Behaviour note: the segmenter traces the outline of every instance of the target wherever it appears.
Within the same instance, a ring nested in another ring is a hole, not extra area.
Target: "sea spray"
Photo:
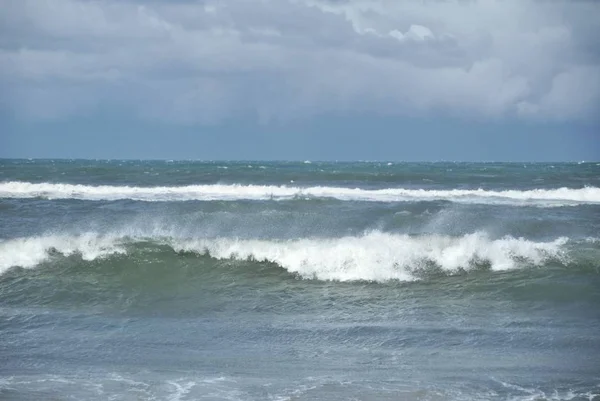
[[[353,281],[357,280],[380,281],[394,280],[407,281],[416,279],[419,271],[434,268],[446,273],[469,270],[486,264],[493,270],[507,270],[527,266],[541,266],[549,260],[567,263],[567,253],[564,247],[569,241],[564,236],[548,242],[537,242],[520,238],[507,237],[492,239],[485,233],[474,233],[458,237],[435,235],[411,236],[373,231],[364,235],[338,238],[307,238],[291,240],[269,240],[226,238],[180,238],[153,233],[154,237],[117,234],[106,234],[88,233],[81,235],[55,235],[7,240],[0,243],[0,271],[16,266],[33,267],[49,259],[56,253],[66,256],[76,254],[86,261],[127,253],[127,249],[143,242],[161,246],[167,246],[176,252],[190,252],[218,259],[247,260],[273,263],[303,278],[313,278],[322,280]]]

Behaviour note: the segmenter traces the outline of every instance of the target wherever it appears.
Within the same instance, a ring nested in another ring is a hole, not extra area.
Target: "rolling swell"
[[[142,263],[151,261],[155,263],[172,258],[203,257],[218,261],[245,261],[272,264],[302,278],[332,281],[410,281],[423,278],[432,273],[453,274],[483,269],[497,271],[554,265],[566,267],[578,267],[593,266],[593,260],[599,253],[598,242],[592,238],[577,241],[562,237],[547,241],[536,241],[512,237],[492,238],[483,231],[457,237],[438,235],[422,235],[414,236],[373,231],[362,235],[333,238],[307,238],[284,240],[271,239],[207,238],[186,238],[156,232],[149,236],[118,233],[102,234],[91,232],[79,235],[52,235],[12,239],[0,242],[0,274],[14,267],[33,268],[55,263],[63,263],[65,258],[75,258],[83,265],[94,262],[126,258]]]
[[[61,183],[36,183],[12,181],[0,183],[0,198],[24,198],[102,200],[133,200],[151,202],[182,201],[200,200],[206,201],[261,200],[280,200],[322,198],[330,198],[347,201],[389,202],[435,200],[444,200],[463,203],[557,206],[564,206],[590,203],[595,204],[600,203],[600,188],[596,187],[514,190],[454,189],[418,189],[396,188],[370,189],[320,186],[306,187],[266,185],[219,184],[207,185],[168,186],[147,187],[103,185],[96,186]]]

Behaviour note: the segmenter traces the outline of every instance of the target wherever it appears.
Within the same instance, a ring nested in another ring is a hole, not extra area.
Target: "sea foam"
[[[16,266],[30,268],[48,260],[55,254],[66,256],[77,254],[84,260],[89,261],[115,254],[123,254],[127,252],[118,237],[99,235],[95,233],[87,233],[80,235],[56,235],[38,236],[0,241],[0,273],[11,267]]]
[[[136,237],[120,234],[100,235],[91,233],[75,236],[55,235],[7,240],[0,243],[0,272],[14,266],[33,267],[59,254],[68,255],[79,254],[85,261],[125,253],[134,248],[128,246],[140,242],[172,247],[175,252],[190,252],[209,256],[216,259],[247,260],[273,263],[300,277],[323,280],[348,281],[358,280],[379,281],[395,280],[408,281],[418,279],[420,271],[431,268],[449,273],[472,269],[483,264],[494,270],[506,270],[529,266],[541,266],[549,260],[556,260],[566,264],[569,259],[564,245],[569,241],[563,237],[547,242],[536,242],[521,238],[505,237],[493,240],[486,233],[474,233],[459,237],[432,235],[412,236],[374,231],[363,235],[334,238],[305,238],[290,240],[278,240],[222,238],[178,238],[170,236]]]
[[[128,199],[142,201],[180,201],[199,200],[203,201],[222,200],[282,200],[312,198],[330,198],[346,201],[361,201],[384,202],[432,200],[446,200],[465,203],[500,204],[551,206],[574,205],[585,203],[600,203],[600,188],[590,187],[575,189],[569,188],[491,191],[482,189],[460,189],[438,190],[396,188],[370,189],[318,186],[309,187],[261,185],[221,184],[203,185],[148,187],[124,186],[96,186],[50,183],[34,183],[13,181],[0,183],[0,198],[37,198],[60,199],[101,200],[117,200]]]
[[[484,233],[475,233],[459,237],[432,235],[415,237],[377,232],[372,232],[362,236],[325,239],[303,239],[284,241],[244,240],[229,239],[176,241],[173,245],[174,250],[204,253],[218,259],[251,260],[274,263],[304,278],[344,281],[362,280],[375,281],[398,280],[403,281],[414,280],[418,271],[432,267],[450,273],[469,269],[482,264],[489,264],[492,270],[505,270],[517,268],[526,264],[539,266],[551,259],[566,260],[566,254],[561,247],[567,243],[567,238],[559,238],[550,242],[535,242],[519,238],[508,237],[492,240]]]

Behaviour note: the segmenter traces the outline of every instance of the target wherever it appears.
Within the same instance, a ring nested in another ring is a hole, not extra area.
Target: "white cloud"
[[[434,36],[432,32],[429,28],[419,25],[411,25],[409,31],[404,36],[419,41],[430,39],[434,39]]]
[[[598,48],[600,4],[591,2],[515,0],[433,1],[358,0],[354,1],[294,0],[216,0],[176,2],[162,1],[5,0],[0,22],[0,106],[13,114],[30,118],[64,118],[101,109],[132,113],[139,118],[187,124],[213,123],[243,115],[254,115],[262,121],[297,119],[319,114],[368,112],[408,115],[447,115],[478,119],[584,120],[597,117],[600,103],[600,58]]]

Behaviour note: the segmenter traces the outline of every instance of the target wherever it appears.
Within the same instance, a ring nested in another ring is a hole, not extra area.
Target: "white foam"
[[[570,389],[553,390],[552,392],[547,392],[543,391],[538,388],[529,388],[497,380],[501,384],[505,387],[522,394],[513,396],[507,399],[511,401],[535,401],[539,400],[558,401],[568,401],[578,399],[586,399],[592,401],[600,394],[591,391],[583,392]]]
[[[485,233],[476,233],[458,237],[441,236],[435,235],[415,237],[377,232],[373,232],[359,237],[347,237],[332,239],[304,239],[285,241],[219,239],[215,240],[187,240],[174,242],[172,246],[179,251],[191,251],[208,254],[212,257],[219,259],[255,260],[274,263],[305,278],[346,281],[359,280],[379,281],[396,280],[406,281],[415,279],[414,272],[432,265],[447,272],[455,272],[462,269],[468,270],[480,263],[489,263],[492,270],[503,270],[514,269],[524,265],[541,265],[549,259],[566,259],[566,253],[560,248],[567,242],[567,238],[559,238],[550,242],[535,242],[519,238],[506,237],[501,239],[492,240]]]
[[[439,190],[393,188],[375,190],[356,188],[314,186],[314,187],[242,185],[235,184],[229,185],[199,185],[164,187],[96,186],[65,184],[17,182],[2,182],[0,186],[0,198],[31,198],[40,197],[50,199],[113,200],[127,199],[143,201],[232,200],[265,200],[269,199],[280,200],[311,197],[322,198],[332,198],[345,201],[368,201],[381,202],[435,200],[447,200],[466,203],[499,204],[551,206],[574,205],[585,203],[600,203],[600,187],[544,189],[492,191],[480,189],[461,189]]]
[[[408,281],[416,279],[415,272],[432,265],[451,273],[462,269],[467,271],[479,263],[488,263],[493,270],[515,269],[525,265],[543,265],[548,259],[557,259],[566,262],[567,255],[563,247],[567,242],[567,238],[559,238],[550,242],[536,242],[520,238],[505,237],[500,239],[491,239],[484,233],[475,233],[459,237],[432,235],[414,237],[376,231],[360,236],[336,238],[310,238],[291,240],[245,240],[230,238],[196,239],[174,237],[160,230],[148,235],[126,233],[103,235],[92,233],[74,236],[55,235],[15,239],[0,242],[0,273],[13,266],[33,267],[51,258],[53,253],[67,255],[78,254],[85,260],[92,260],[126,252],[125,245],[132,242],[149,241],[170,246],[175,250],[207,254],[216,259],[251,260],[274,263],[304,278],[344,281],[361,280],[377,281],[396,280]]]
[[[65,256],[69,256],[73,254],[79,254],[82,259],[89,261],[119,253],[125,253],[125,249],[120,243],[119,239],[111,236],[103,236],[93,233],[86,233],[86,234],[74,236],[64,235],[53,235],[34,237],[13,239],[0,242],[0,274],[10,267],[17,266],[28,268],[33,267],[49,259],[53,253],[59,253]]]

